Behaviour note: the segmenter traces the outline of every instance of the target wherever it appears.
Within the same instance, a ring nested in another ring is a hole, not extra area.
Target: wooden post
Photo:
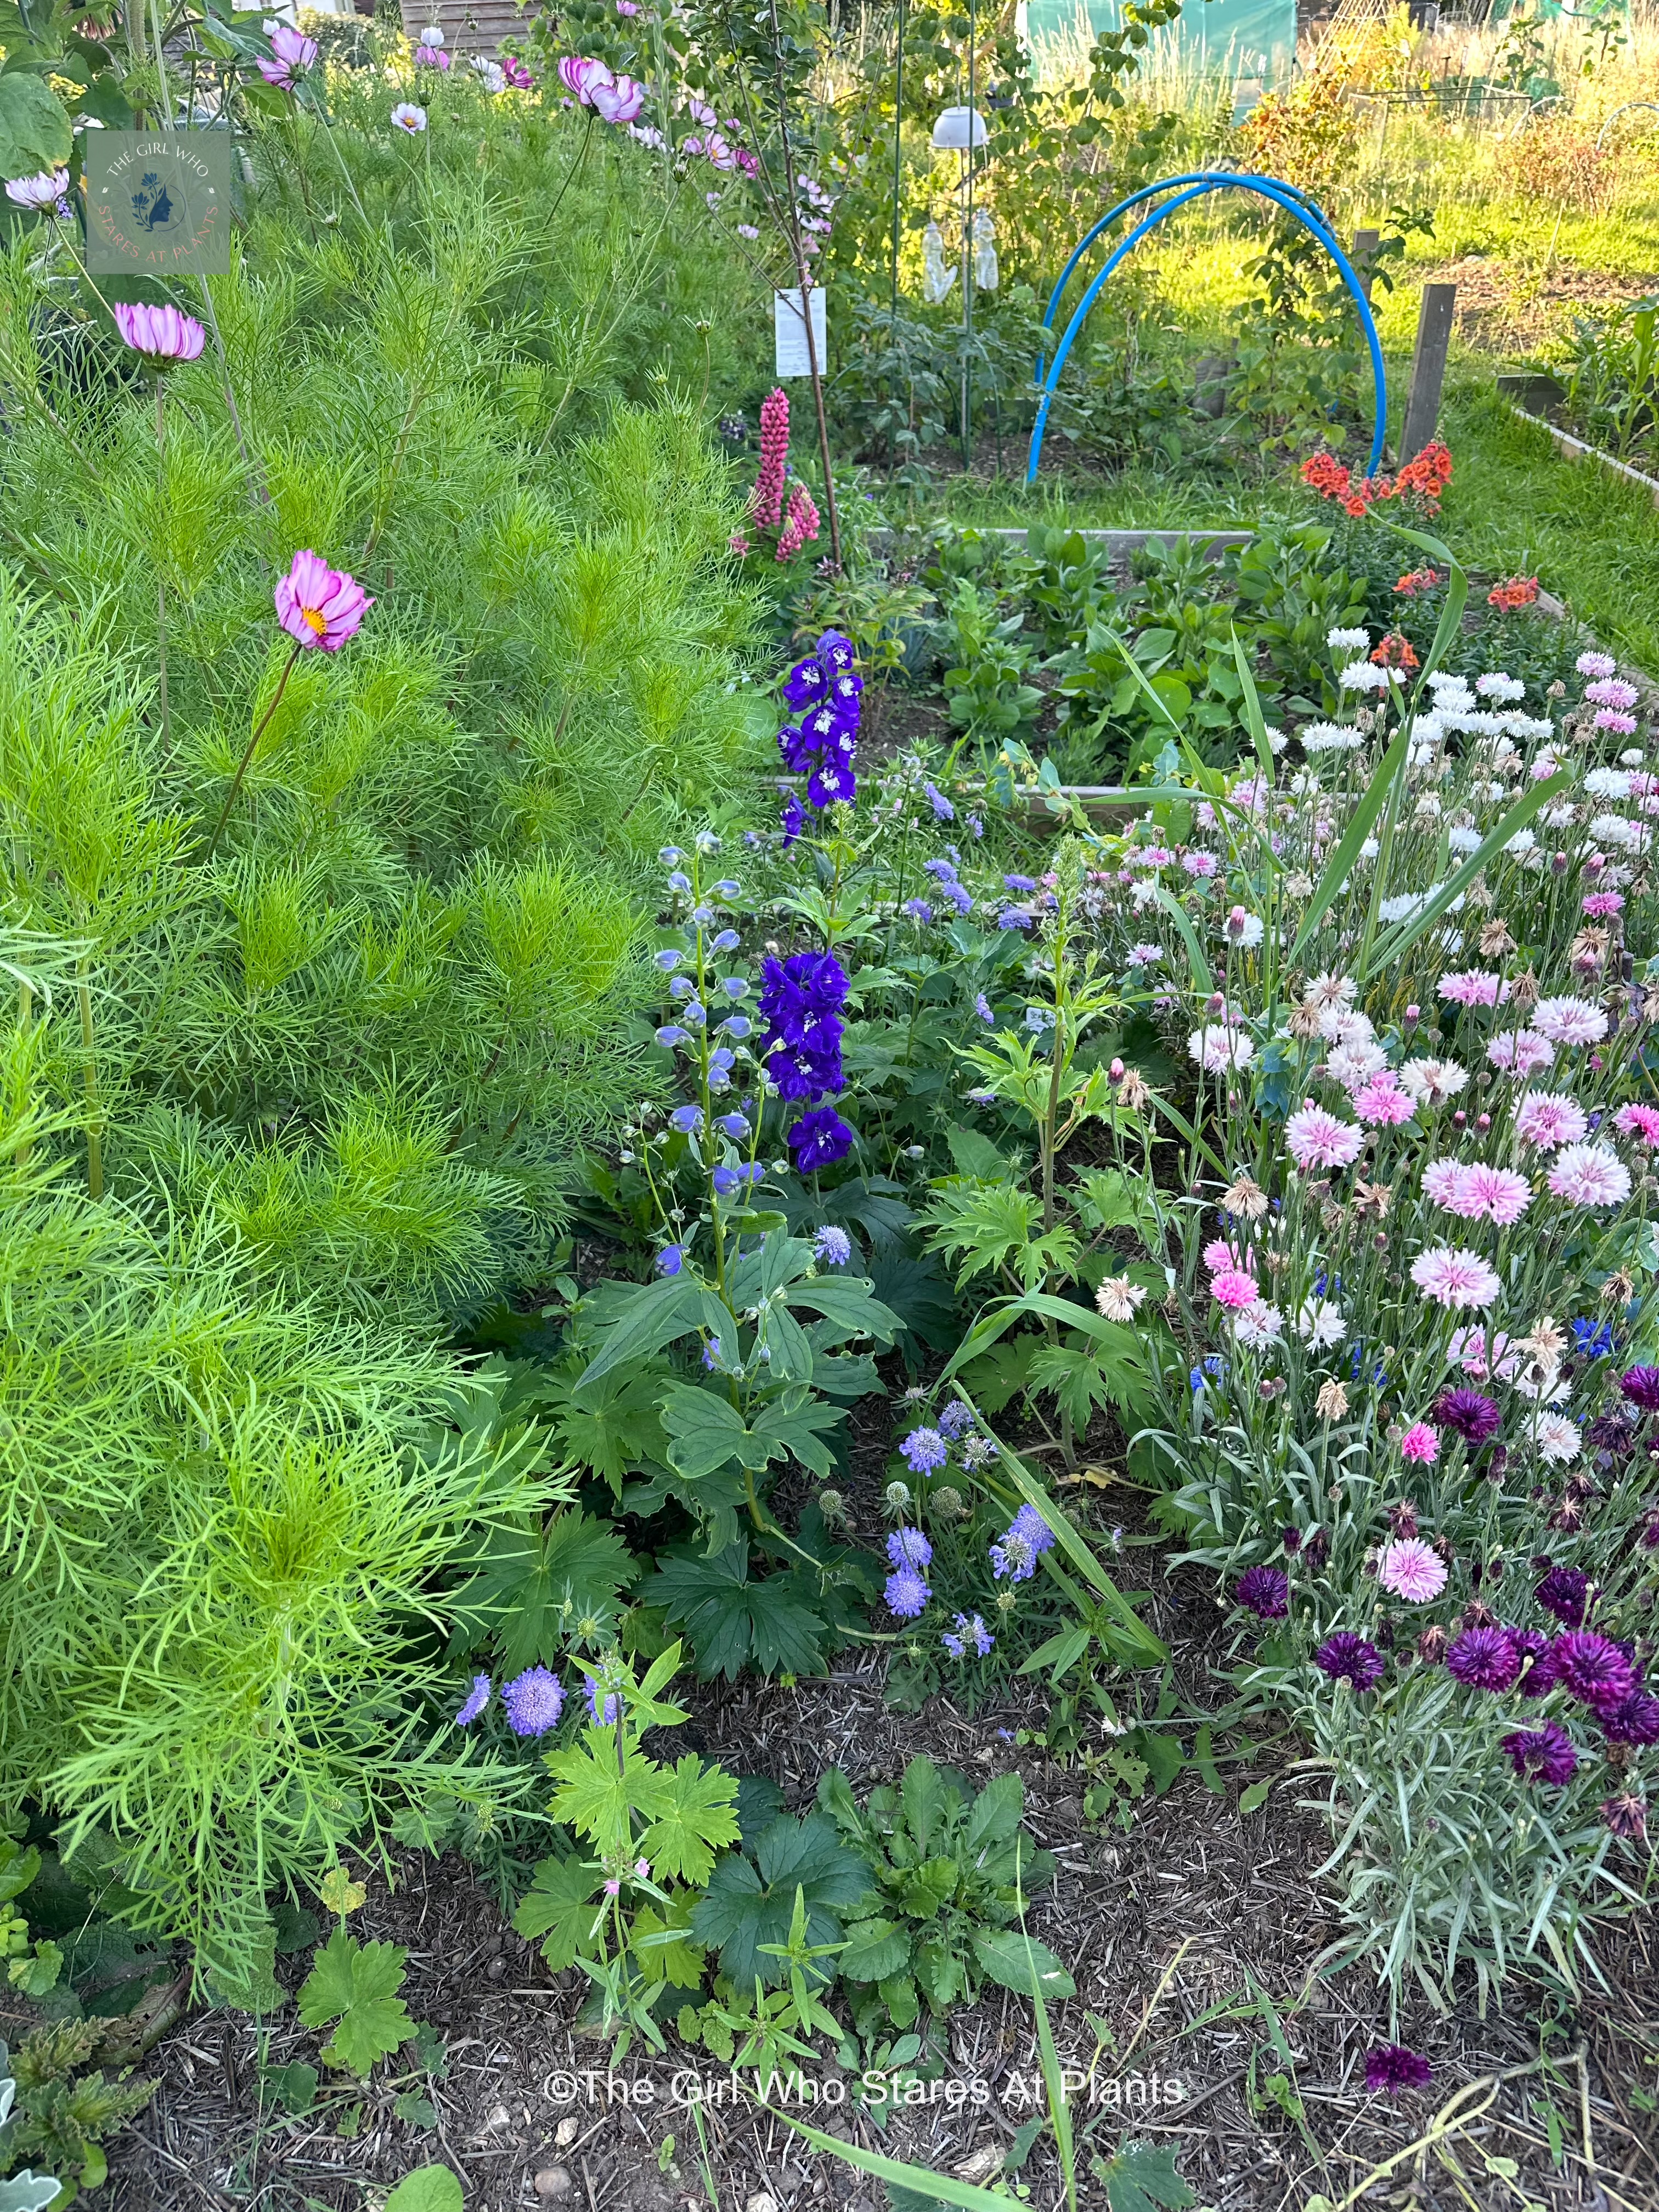
[[[1423,288],[1417,337],[1400,441],[1401,460],[1411,459],[1435,437],[1454,317],[1456,288],[1454,284],[1427,284]]]
[[[1364,264],[1368,257],[1374,253],[1380,243],[1380,231],[1374,228],[1361,228],[1355,231],[1352,244],[1352,257],[1367,304],[1371,304],[1373,275]]]

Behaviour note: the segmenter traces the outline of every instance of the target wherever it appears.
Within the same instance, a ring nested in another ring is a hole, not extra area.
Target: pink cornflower
[[[1285,1146],[1298,1168],[1305,1170],[1311,1167],[1346,1167],[1352,1163],[1361,1150],[1364,1134],[1357,1125],[1345,1122],[1322,1109],[1310,1103],[1289,1116],[1285,1125]]]
[[[1593,1207],[1620,1204],[1631,1194],[1632,1182],[1629,1170],[1609,1146],[1594,1144],[1574,1144],[1559,1151],[1548,1173],[1548,1187],[1553,1194],[1575,1205]]]
[[[203,351],[206,335],[202,324],[172,306],[155,307],[137,303],[115,302],[112,311],[118,331],[125,343],[143,356],[149,366],[157,370],[198,359]]]
[[[1254,1277],[1242,1269],[1229,1267],[1215,1274],[1211,1285],[1212,1296],[1223,1307],[1231,1310],[1241,1310],[1256,1304],[1260,1297],[1259,1287]]]
[[[1449,1308],[1470,1306],[1484,1308],[1491,1305],[1501,1291],[1500,1279],[1488,1263],[1477,1254],[1463,1248],[1442,1247],[1421,1253],[1411,1266],[1412,1280],[1425,1296]]]
[[[1525,1080],[1551,1066],[1555,1057],[1554,1046],[1543,1036],[1525,1030],[1516,1032],[1504,1032],[1491,1038],[1486,1048],[1486,1057],[1493,1066]]]
[[[1203,1264],[1213,1274],[1232,1270],[1248,1270],[1245,1255],[1240,1249],[1223,1239],[1217,1238],[1206,1246],[1201,1255]]]
[[[1438,1456],[1439,1441],[1436,1430],[1429,1423],[1419,1421],[1411,1425],[1401,1439],[1401,1457],[1409,1462],[1433,1463]]]
[[[1533,1194],[1528,1179],[1517,1172],[1486,1164],[1478,1164],[1468,1168],[1467,1188],[1471,1202],[1471,1218],[1487,1218],[1498,1226],[1513,1225],[1530,1203]]]
[[[1354,1110],[1360,1122],[1368,1127],[1399,1126],[1413,1117],[1416,1104],[1410,1094],[1401,1088],[1392,1073],[1373,1077],[1353,1097]]]
[[[1463,1218],[1472,1218],[1479,1209],[1468,1189],[1468,1169],[1462,1164],[1451,1160],[1436,1159],[1425,1170],[1422,1186],[1424,1194],[1433,1204]]]
[[[1512,1380],[1520,1364],[1518,1355],[1508,1353],[1509,1338],[1504,1331],[1494,1332],[1490,1341],[1491,1365],[1488,1361],[1488,1339],[1484,1328],[1474,1327],[1455,1331],[1448,1348],[1448,1363],[1460,1366],[1472,1379],[1483,1380],[1493,1370],[1504,1380]]]
[[[1541,1000],[1533,1010],[1529,1027],[1539,1036],[1557,1045],[1587,1045],[1601,1042],[1607,1031],[1607,1015],[1594,1003],[1575,996],[1565,995]]]
[[[1624,736],[1635,735],[1638,726],[1637,719],[1629,714],[1604,708],[1598,710],[1594,717],[1594,727],[1614,735]]]
[[[1577,1142],[1587,1133],[1587,1116],[1575,1100],[1564,1094],[1528,1091],[1520,1101],[1516,1112],[1516,1133],[1522,1141],[1544,1151]],[[1659,1114],[1654,1114],[1655,1130],[1659,1133]]]
[[[1579,655],[1575,663],[1577,673],[1600,680],[1615,674],[1616,662],[1613,657],[1600,651],[1588,650]]]
[[[1583,913],[1591,920],[1606,920],[1616,915],[1623,910],[1625,902],[1621,895],[1615,891],[1597,891],[1586,895],[1580,903]]]
[[[1510,986],[1497,975],[1477,969],[1447,974],[1441,978],[1437,988],[1439,995],[1449,1002],[1466,1006],[1493,1006],[1509,997]]]
[[[1188,852],[1182,856],[1181,866],[1194,878],[1209,879],[1217,874],[1219,864],[1217,856],[1206,851],[1196,850]]]
[[[306,650],[337,651],[356,633],[365,612],[375,603],[350,574],[334,571],[313,550],[304,550],[294,556],[289,572],[277,582],[273,597],[281,626]]]
[[[1621,1108],[1614,1117],[1614,1126],[1620,1134],[1636,1137],[1649,1148],[1659,1147],[1659,1109],[1636,1102]]]
[[[1584,696],[1586,701],[1596,706],[1627,711],[1638,703],[1638,695],[1636,687],[1626,680],[1613,676],[1607,676],[1592,682],[1586,686]]]
[[[1407,1603],[1420,1604],[1431,1601],[1445,1589],[1449,1577],[1447,1566],[1429,1545],[1419,1538],[1396,1539],[1383,1547],[1378,1562],[1377,1578],[1382,1588]]]

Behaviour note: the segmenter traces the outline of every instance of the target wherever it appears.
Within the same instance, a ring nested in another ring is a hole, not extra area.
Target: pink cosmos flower
[[[412,58],[416,66],[434,68],[443,73],[452,67],[452,58],[442,47],[423,41],[414,48]]]
[[[112,311],[120,337],[153,368],[158,371],[178,363],[193,362],[202,355],[206,334],[201,323],[171,306],[160,307],[116,301]]]
[[[1439,1441],[1436,1430],[1429,1423],[1419,1421],[1409,1427],[1401,1440],[1401,1457],[1409,1462],[1433,1463],[1438,1456]]]
[[[33,212],[62,207],[66,215],[70,179],[67,168],[61,167],[7,180],[4,188],[7,198],[15,205]]]
[[[1528,1091],[1522,1097],[1516,1112],[1516,1133],[1522,1141],[1545,1151],[1579,1141],[1587,1133],[1587,1117],[1576,1101],[1564,1094]],[[1659,1114],[1654,1114],[1655,1130],[1659,1133]]]
[[[365,612],[374,602],[349,574],[331,570],[316,552],[307,549],[295,555],[289,574],[279,580],[273,596],[280,624],[303,649],[336,652],[356,633]]]
[[[1416,1103],[1391,1073],[1376,1075],[1353,1096],[1354,1109],[1359,1121],[1368,1127],[1398,1126],[1413,1118]]]
[[[607,66],[597,59],[581,57],[564,57],[558,63],[558,75],[567,88],[580,104],[593,105],[592,95],[596,87],[613,87],[615,80]]]
[[[1517,1172],[1486,1164],[1477,1164],[1468,1169],[1467,1190],[1471,1205],[1471,1218],[1487,1218],[1498,1226],[1512,1225],[1530,1204],[1533,1193],[1528,1179]]]
[[[1472,969],[1449,974],[1441,977],[1437,988],[1440,996],[1450,1002],[1467,1006],[1492,1006],[1509,998],[1510,992],[1510,985],[1496,975],[1485,971]]]
[[[1607,1016],[1592,1002],[1577,997],[1565,995],[1541,1000],[1533,1010],[1529,1026],[1534,1033],[1557,1045],[1586,1045],[1599,1042],[1607,1033]]]
[[[1445,1564],[1427,1543],[1418,1537],[1393,1540],[1382,1549],[1376,1577],[1382,1587],[1407,1603],[1424,1604],[1440,1595],[1449,1579]]]
[[[1516,1032],[1504,1032],[1492,1037],[1486,1048],[1486,1056],[1494,1066],[1526,1080],[1552,1066],[1555,1055],[1553,1045],[1543,1036],[1525,1030]]]
[[[710,163],[719,170],[728,172],[738,167],[736,153],[724,136],[719,131],[710,133],[706,142],[704,150]]]
[[[1608,1146],[1594,1144],[1575,1144],[1564,1148],[1557,1154],[1547,1179],[1551,1192],[1571,1203],[1592,1207],[1620,1204],[1631,1194],[1632,1181],[1628,1169]]]
[[[1659,1147],[1659,1109],[1637,1102],[1621,1108],[1614,1117],[1615,1127],[1620,1134],[1637,1137],[1648,1148]]]
[[[630,123],[638,116],[644,101],[644,87],[630,76],[618,74],[610,84],[594,83],[590,94],[592,105],[603,119],[612,125]]]
[[[1363,1131],[1354,1124],[1344,1122],[1324,1109],[1310,1103],[1288,1118],[1285,1131],[1286,1147],[1298,1168],[1305,1170],[1311,1167],[1346,1167],[1357,1158],[1363,1144]]]
[[[270,35],[272,58],[259,57],[257,65],[266,82],[281,89],[293,90],[295,77],[307,71],[315,61],[319,52],[317,43],[288,24],[279,24]]]
[[[1233,1310],[1240,1310],[1254,1305],[1260,1297],[1259,1287],[1254,1277],[1243,1270],[1230,1267],[1215,1274],[1211,1285],[1212,1295],[1223,1307]]]
[[[1449,1308],[1490,1306],[1501,1291],[1500,1279],[1488,1263],[1477,1254],[1462,1248],[1442,1247],[1421,1253],[1411,1266],[1411,1279],[1424,1295]]]
[[[1621,895],[1614,891],[1600,891],[1589,894],[1581,902],[1583,914],[1593,920],[1606,920],[1616,915],[1623,910],[1625,902]]]

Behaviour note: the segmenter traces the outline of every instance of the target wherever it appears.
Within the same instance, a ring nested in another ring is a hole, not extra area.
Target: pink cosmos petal
[[[332,571],[316,552],[307,549],[295,555],[289,574],[278,580],[273,597],[280,624],[304,649],[335,652],[356,633],[365,612],[374,603],[350,574]]]
[[[117,301],[111,309],[119,333],[127,344],[156,366],[195,361],[201,356],[206,335],[203,325],[170,305],[160,307]]]

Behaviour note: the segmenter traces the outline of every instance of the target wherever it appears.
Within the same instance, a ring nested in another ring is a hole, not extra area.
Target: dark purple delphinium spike
[[[839,1163],[852,1151],[856,1133],[831,1107],[821,1107],[802,1115],[788,1132],[787,1142],[795,1157],[796,1170],[804,1175]]]
[[[1314,1655],[1315,1664],[1333,1680],[1346,1679],[1358,1692],[1370,1690],[1385,1672],[1383,1659],[1375,1645],[1354,1632],[1336,1632],[1322,1644]]]
[[[1263,1619],[1283,1619],[1288,1614],[1289,1578],[1284,1570],[1259,1565],[1244,1571],[1235,1588],[1236,1601]]]
[[[1583,1570],[1553,1565],[1537,1586],[1533,1595],[1540,1606],[1571,1630],[1583,1626],[1589,1577]]]
[[[1602,1715],[1623,1704],[1637,1688],[1634,1667],[1626,1654],[1611,1639],[1596,1632],[1581,1630],[1565,1632],[1554,1639],[1552,1648],[1559,1682],[1570,1694]]]
[[[1373,2094],[1385,2093],[1397,2096],[1407,2089],[1425,2087],[1432,2077],[1432,2068],[1427,2057],[1400,2045],[1385,2045],[1373,2048],[1366,2054],[1365,2075],[1367,2090]]]
[[[1659,1698],[1639,1689],[1616,1708],[1601,1716],[1607,1741],[1638,1747],[1647,1747],[1659,1742]]]
[[[1520,1656],[1508,1631],[1497,1626],[1469,1628],[1455,1639],[1446,1653],[1445,1665],[1455,1678],[1468,1686],[1495,1692],[1505,1691],[1514,1684],[1520,1671]]]
[[[1563,1729],[1553,1721],[1546,1721],[1537,1729],[1512,1731],[1502,1739],[1502,1749],[1510,1759],[1518,1779],[1541,1781],[1552,1786],[1562,1786],[1572,1778],[1578,1762],[1577,1751]]]
[[[1556,1684],[1557,1668],[1551,1639],[1541,1630],[1512,1628],[1509,1632],[1522,1667],[1516,1685],[1522,1696],[1530,1698],[1542,1696]]]
[[[1627,1400],[1643,1412],[1659,1411],[1659,1365],[1636,1364],[1626,1370],[1620,1379],[1620,1390]]]
[[[1431,1418],[1436,1425],[1450,1429],[1462,1437],[1473,1449],[1488,1442],[1498,1431],[1503,1419],[1496,1401],[1476,1390],[1460,1388],[1444,1392],[1431,1408]]]

